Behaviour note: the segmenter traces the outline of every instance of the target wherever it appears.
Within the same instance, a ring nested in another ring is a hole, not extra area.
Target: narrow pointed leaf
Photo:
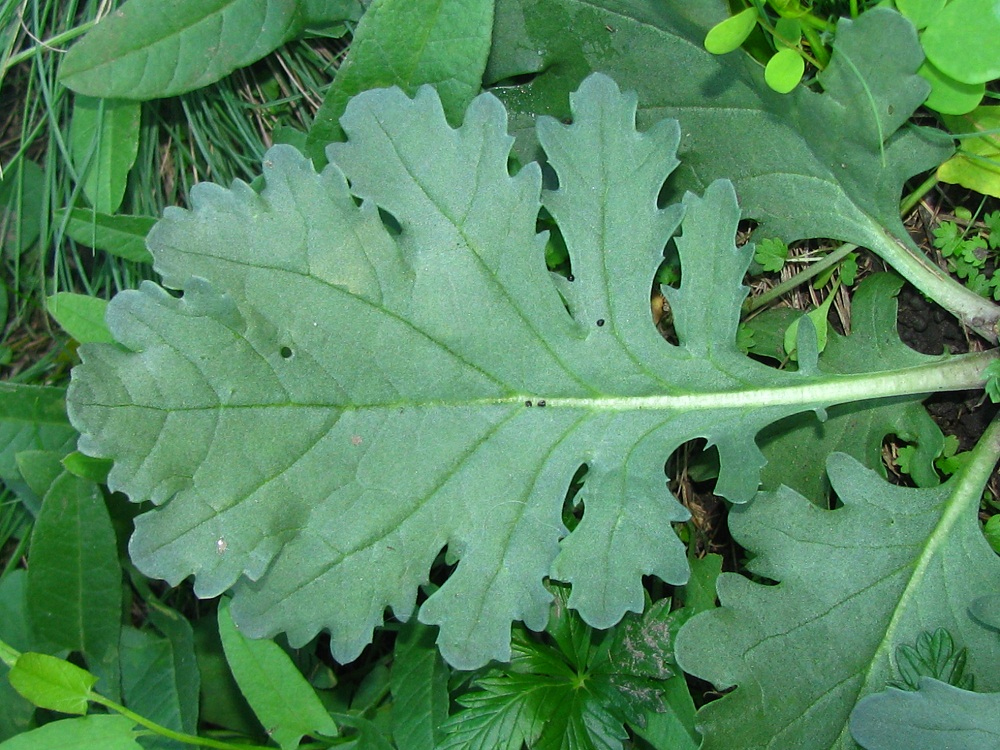
[[[139,140],[141,107],[132,101],[97,99],[86,96],[76,96],[70,130],[70,148],[74,166],[85,196],[95,210],[105,214],[112,214],[120,207],[124,195],[128,174],[136,158]]]
[[[85,653],[90,669],[108,680],[101,688],[110,698],[117,694],[117,650],[122,612],[121,570],[118,560],[116,538],[101,490],[94,482],[63,472],[51,485],[46,493],[32,534],[31,561],[28,572],[29,611],[34,632],[38,639],[55,647]]]
[[[108,486],[161,507],[138,517],[129,551],[143,572],[177,582],[193,574],[198,595],[212,597],[234,586],[232,616],[247,637],[287,632],[293,646],[328,628],[335,658],[350,661],[368,644],[387,607],[406,620],[435,558],[445,547],[458,568],[420,607],[419,621],[440,626],[438,642],[447,661],[463,669],[509,658],[512,619],[541,630],[552,598],[543,582],[550,576],[572,583],[570,603],[591,626],[607,627],[644,607],[644,574],[680,585],[688,579],[685,551],[669,524],[689,516],[667,490],[663,463],[676,447],[699,436],[718,446],[723,462],[717,491],[739,503],[753,497],[763,459],[753,435],[776,418],[842,401],[977,386],[992,353],[955,357],[901,370],[828,377],[815,369],[782,373],[746,357],[735,344],[750,248],[733,245],[740,213],[731,184],[721,181],[669,208],[658,207],[659,191],[676,163],[677,124],[665,121],[639,133],[634,124],[636,99],[597,74],[574,96],[572,125],[543,120],[538,127],[560,187],[543,193],[537,164],[509,174],[505,110],[491,94],[475,98],[460,129],[450,128],[437,95],[427,86],[411,100],[398,90],[367,92],[354,98],[341,122],[349,140],[329,149],[332,162],[320,175],[291,147],[276,147],[266,155],[264,189],[202,185],[192,193],[192,210],[171,209],[148,237],[157,272],[180,299],[151,283],[116,296],[107,318],[118,345],[84,344],[71,387],[70,410],[84,454],[115,459]],[[687,213],[677,245],[683,271],[681,287],[667,290],[680,342],[668,344],[653,325],[648,293],[681,214]],[[570,253],[575,281],[548,273],[536,221],[542,203],[558,223]],[[566,489],[584,463],[583,519],[569,536],[560,519]]]
[[[114,341],[104,320],[107,306],[107,300],[82,294],[62,292],[49,297],[46,302],[48,312],[64,330],[80,343],[93,342],[101,342],[110,343]]]
[[[331,736],[337,735],[336,725],[324,708],[315,692],[280,646],[268,640],[251,641],[238,631],[229,615],[228,601],[224,600],[219,605],[219,630],[226,656],[234,676],[244,695],[272,739],[285,750],[297,748],[303,736],[315,733]]]
[[[754,555],[748,570],[778,583],[764,586],[733,573],[724,573],[717,582],[721,608],[693,617],[678,635],[677,657],[682,668],[722,688],[736,687],[722,698],[706,705],[698,715],[707,737],[702,748],[852,748],[847,719],[857,701],[897,678],[893,659],[897,646],[914,642],[920,633],[942,627],[950,631],[959,647],[968,649],[970,663],[988,665],[977,677],[977,688],[995,691],[1000,684],[1000,646],[994,634],[971,619],[967,610],[983,592],[1000,590],[1000,560],[984,540],[978,519],[980,496],[1000,450],[1000,423],[994,423],[964,471],[939,488],[913,489],[893,486],[845,454],[834,454],[827,462],[832,484],[844,507],[823,511],[787,489],[760,495],[753,503],[729,515],[734,539]]]
[[[397,637],[391,673],[392,707],[392,734],[397,746],[414,750],[434,750],[444,736],[439,727],[447,717],[449,705],[448,680],[450,673],[434,644],[433,629],[414,623],[403,628]]]
[[[186,633],[180,638],[172,638],[130,628],[123,628],[121,642],[122,695],[127,708],[171,730],[191,734],[197,733],[197,700],[199,692],[198,670],[194,667],[194,653],[190,627],[185,621]],[[144,742],[149,750],[177,750],[184,747],[180,742],[155,735]]]
[[[134,262],[151,263],[152,258],[145,246],[145,237],[155,223],[155,219],[143,216],[115,215],[100,214],[90,209],[75,208],[69,210],[65,231],[74,240],[85,245]]]

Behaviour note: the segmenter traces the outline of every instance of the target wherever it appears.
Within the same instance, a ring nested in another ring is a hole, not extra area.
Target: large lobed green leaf
[[[686,190],[702,190],[715,178],[733,180],[745,215],[760,222],[762,231],[785,238],[832,237],[871,248],[916,286],[995,341],[1000,309],[953,281],[928,261],[909,237],[899,218],[900,195],[905,180],[940,163],[950,154],[951,140],[942,133],[904,125],[927,95],[928,85],[916,72],[923,58],[921,49],[912,25],[893,10],[871,9],[855,20],[842,19],[837,28],[830,65],[817,76],[822,94],[800,86],[786,96],[768,88],[761,65],[741,51],[721,56],[708,53],[702,45],[708,28],[728,14],[727,4],[718,0],[659,2],[652,0],[498,0],[491,59],[484,79],[516,114],[520,155],[534,157],[533,118],[538,113],[562,117],[568,114],[568,94],[592,71],[602,71],[639,94],[641,124],[675,116],[681,124],[681,166],[667,187],[675,200]]]
[[[667,209],[656,206],[661,187],[676,163],[677,125],[666,120],[639,134],[634,125],[636,99],[599,74],[587,79],[573,99],[574,124],[540,120],[538,133],[560,185],[541,194],[541,170],[533,163],[511,177],[505,110],[491,94],[475,98],[460,129],[451,129],[434,90],[424,87],[412,101],[397,89],[356,96],[341,122],[349,142],[330,146],[330,165],[319,175],[295,149],[277,146],[265,156],[265,187],[200,185],[191,193],[192,210],[170,209],[148,238],[156,269],[180,298],[149,282],[117,296],[108,307],[108,325],[119,345],[84,344],[67,400],[83,453],[115,459],[108,486],[161,507],[137,517],[130,555],[143,572],[175,582],[194,574],[197,595],[214,596],[233,586],[232,616],[249,637],[286,631],[295,645],[328,628],[335,657],[352,660],[368,642],[388,606],[403,620],[413,614],[417,590],[442,548],[459,565],[421,607],[420,621],[440,626],[439,646],[451,665],[467,669],[510,656],[510,621],[541,629],[549,614],[547,575],[573,584],[569,602],[591,626],[607,627],[644,606],[643,575],[683,584],[689,575],[683,547],[669,525],[689,514],[666,490],[664,460],[683,442],[704,436],[722,455],[718,492],[740,503],[753,496],[763,460],[753,435],[777,418],[843,401],[976,386],[991,355],[970,355],[894,371],[829,376],[818,371],[810,325],[800,327],[800,372],[780,372],[743,356],[734,341],[752,248],[732,244],[740,212],[731,185],[721,181]],[[667,290],[680,343],[667,344],[652,323],[648,294],[666,244],[684,213],[681,287]],[[559,224],[571,256],[574,281],[548,273],[536,220],[542,203]],[[560,518],[566,488],[583,463],[589,468],[577,499],[585,508],[581,523],[569,535]],[[393,232],[383,225],[380,210],[393,216]]]
[[[822,510],[787,488],[759,495],[754,502],[730,513],[733,538],[753,555],[747,570],[776,584],[755,583],[736,573],[725,573],[718,579],[719,608],[694,617],[680,630],[675,653],[684,670],[713,682],[719,689],[736,688],[698,713],[706,736],[702,748],[855,748],[848,729],[850,713],[861,697],[878,692],[898,676],[893,658],[898,645],[914,642],[920,633],[945,627],[968,652],[979,690],[996,690],[1000,683],[1000,641],[970,616],[970,608],[979,597],[1000,591],[1000,560],[986,542],[978,521],[979,501],[1000,450],[1000,423],[995,423],[963,472],[936,488],[916,489],[893,486],[846,454],[835,454],[827,461],[831,482],[843,505],[835,510]]]

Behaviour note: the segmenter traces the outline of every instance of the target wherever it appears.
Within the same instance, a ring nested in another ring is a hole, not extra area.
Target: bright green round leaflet
[[[765,79],[769,87],[779,93],[786,94],[792,91],[802,78],[804,71],[804,60],[796,50],[790,48],[786,48],[777,52],[769,61],[765,69]]]
[[[918,72],[921,76],[931,84],[931,91],[924,103],[927,107],[943,114],[952,115],[961,115],[972,111],[978,106],[985,93],[985,83],[970,84],[958,81],[942,72],[928,60],[925,60]]]
[[[928,59],[944,73],[956,80],[971,84],[987,82],[1000,76],[1000,46],[997,42],[1000,37],[1000,0],[953,0],[935,17],[922,35],[922,43]]]
[[[774,35],[776,42],[793,46],[798,44],[802,36],[801,24],[798,19],[782,17],[776,21]]]
[[[945,7],[947,0],[896,0],[896,6],[900,13],[909,20],[918,30],[926,27],[932,22],[937,14]]]
[[[752,32],[757,22],[757,12],[755,8],[749,8],[713,26],[706,36],[704,44],[706,50],[714,54],[725,54],[739,48]]]

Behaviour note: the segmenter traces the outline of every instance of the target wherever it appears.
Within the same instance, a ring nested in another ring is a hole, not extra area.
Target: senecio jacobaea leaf
[[[734,342],[751,248],[733,246],[739,211],[732,185],[721,180],[679,206],[657,207],[658,193],[677,161],[678,125],[666,120],[640,134],[635,127],[636,98],[595,74],[574,94],[572,125],[542,118],[537,130],[560,187],[543,192],[540,167],[533,163],[511,176],[505,108],[490,94],[475,98],[460,129],[448,127],[436,92],[424,87],[412,101],[395,88],[356,96],[340,121],[349,141],[329,147],[330,165],[319,174],[295,149],[276,146],[264,159],[265,187],[200,185],[191,192],[191,210],[170,209],[150,234],[149,245],[165,289],[152,283],[119,294],[108,307],[107,322],[119,345],[84,345],[68,398],[83,453],[115,459],[108,486],[160,507],[139,516],[129,550],[140,570],[175,583],[194,574],[197,595],[209,597],[233,588],[232,615],[246,636],[286,633],[295,645],[329,629],[335,658],[350,661],[369,642],[387,607],[404,620],[414,613],[417,591],[443,548],[458,567],[420,607],[419,620],[440,626],[438,643],[447,661],[462,669],[509,658],[512,620],[540,630],[547,621],[552,596],[542,583],[548,576],[573,584],[569,602],[590,625],[605,628],[643,606],[643,574],[680,585],[689,577],[684,550],[670,526],[689,514],[667,491],[663,462],[678,445],[701,436],[722,454],[718,492],[740,503],[753,496],[763,460],[753,437],[764,426],[787,415],[844,401],[979,385],[990,355],[956,358],[904,370],[841,376],[819,372],[807,325],[799,341],[799,373],[777,371],[744,357]],[[649,307],[651,282],[683,215],[680,288],[666,290],[681,343],[672,346],[657,333]],[[560,226],[571,256],[573,281],[549,273],[535,222],[543,204]],[[584,463],[583,519],[570,535],[560,517],[567,486]]]

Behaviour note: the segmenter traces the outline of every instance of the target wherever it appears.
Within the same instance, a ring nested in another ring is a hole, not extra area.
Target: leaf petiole
[[[107,698],[96,693],[91,693],[90,700],[111,710],[160,735],[184,744],[203,747],[214,748],[218,750],[256,750],[265,746],[250,744],[237,744],[188,734],[175,731],[154,722]]]

